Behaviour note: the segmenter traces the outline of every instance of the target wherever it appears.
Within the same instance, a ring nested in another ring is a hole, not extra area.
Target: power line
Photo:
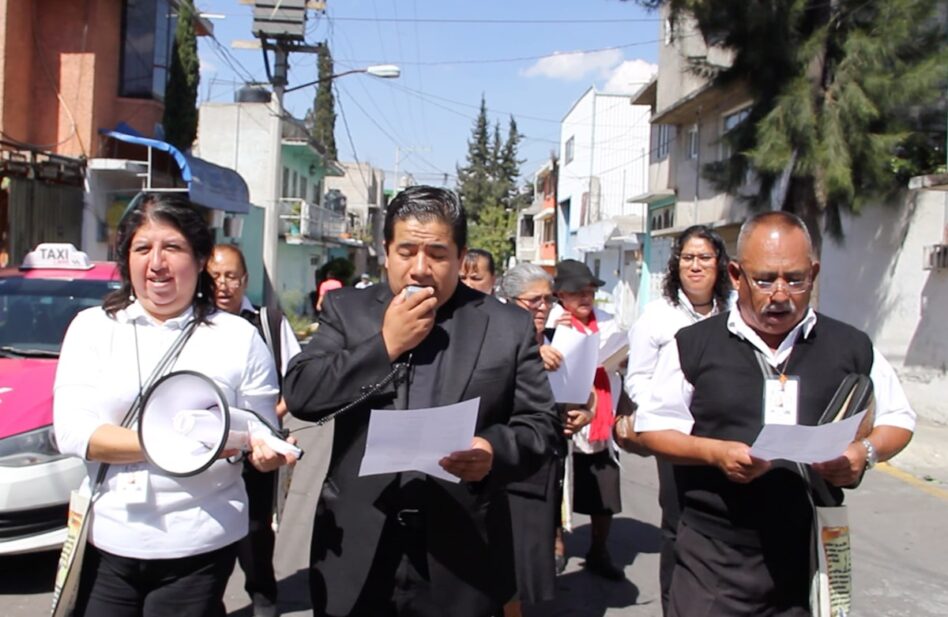
[[[459,24],[500,25],[520,25],[555,24],[564,25],[610,23],[657,23],[662,21],[658,18],[623,18],[611,19],[607,18],[563,19],[501,19],[479,18],[433,18],[369,17],[357,17],[336,16],[332,18],[339,21],[362,22],[382,21],[386,23],[404,23]]]
[[[567,18],[555,19],[551,18],[521,19],[460,18],[418,18],[417,14],[412,18],[379,16],[376,10],[376,17],[348,16],[335,16],[331,18],[339,21],[360,22],[402,23],[423,24],[461,24],[484,25],[565,25],[615,23],[659,23],[661,18]],[[218,14],[228,16],[243,16],[243,13],[214,11]]]
[[[585,54],[625,49],[661,43],[662,39],[655,39],[599,48],[549,53],[541,55],[505,58],[483,59],[463,59],[436,61],[383,60],[375,59],[343,59],[339,61],[355,65],[364,64],[390,63],[401,65],[430,66],[438,66],[476,64],[486,64],[509,63],[531,61],[547,58]],[[678,37],[679,39],[699,35],[693,34]]]
[[[338,95],[338,88],[333,87],[337,92],[337,96],[336,98],[339,103],[340,116],[342,117],[345,130],[360,177],[366,190],[367,196],[370,192],[370,186],[363,173],[362,169],[362,165],[358,157],[355,146],[346,117],[344,109],[341,103],[341,99]]]
[[[349,96],[350,99],[380,132],[396,145],[401,143],[397,140],[387,131],[361,106],[356,98]],[[416,153],[416,157],[430,168],[440,173],[444,173],[443,171],[419,154]],[[338,87],[348,94],[341,86]]]

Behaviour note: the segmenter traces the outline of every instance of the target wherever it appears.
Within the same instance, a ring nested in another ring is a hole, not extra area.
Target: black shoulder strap
[[[192,320],[184,328],[154,368],[152,372],[143,384],[130,407],[123,418],[121,426],[125,428],[131,428],[137,421],[145,395],[157,381],[169,371],[199,324],[197,320]],[[101,463],[95,479],[91,486],[91,491],[94,496],[105,478],[110,463]]]
[[[282,357],[282,328],[283,314],[278,306],[265,306],[260,309],[261,332],[272,355],[275,363],[279,387],[281,392],[283,379],[282,370],[283,366]]]

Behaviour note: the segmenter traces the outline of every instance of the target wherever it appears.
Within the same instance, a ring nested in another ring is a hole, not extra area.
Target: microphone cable
[[[398,362],[393,365],[393,369],[381,380],[375,384],[363,388],[363,393],[356,399],[312,424],[292,430],[290,433],[295,433],[310,428],[322,426],[344,413],[362,404],[392,382],[398,377],[403,370],[406,378],[411,365],[412,355],[410,352],[406,362]]]

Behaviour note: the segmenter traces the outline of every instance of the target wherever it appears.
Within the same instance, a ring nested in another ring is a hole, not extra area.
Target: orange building
[[[189,189],[192,172],[187,154],[168,149],[160,137],[166,83],[176,25],[178,0],[0,0],[0,178],[0,226],[10,258],[15,262],[40,241],[70,242],[85,249],[95,258],[105,258],[115,210],[121,211],[121,204],[143,187]],[[210,34],[210,25],[198,18],[196,28],[198,35]]]

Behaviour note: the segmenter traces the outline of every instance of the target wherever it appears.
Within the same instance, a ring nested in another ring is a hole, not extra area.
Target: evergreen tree
[[[473,127],[471,137],[468,142],[467,166],[458,168],[458,185],[457,190],[469,218],[475,221],[482,208],[486,206],[491,200],[490,186],[491,160],[491,147],[489,142],[486,100],[482,95],[480,110]]]
[[[528,193],[517,190],[517,183],[520,177],[520,167],[523,162],[518,156],[520,143],[523,137],[519,132],[515,119],[511,116],[509,120],[507,138],[500,153],[498,164],[499,175],[503,178],[506,184],[506,204],[515,211],[532,202],[532,197],[524,197]]]
[[[933,102],[944,92],[948,71],[945,24],[938,17],[938,0],[887,0],[878,3],[861,0],[773,0],[769,2],[734,2],[730,0],[668,0],[672,18],[693,17],[705,40],[733,52],[733,62],[725,68],[697,64],[692,68],[709,76],[714,84],[725,87],[744,84],[754,99],[747,119],[723,137],[732,153],[729,159],[705,166],[704,173],[723,190],[737,191],[751,171],[757,180],[758,193],[746,196],[754,206],[774,205],[801,215],[816,233],[821,227],[836,237],[841,234],[841,213],[858,212],[867,199],[889,198],[906,186],[909,177],[933,171],[945,161],[944,111],[935,111]],[[654,9],[662,0],[638,0]]]
[[[337,151],[334,133],[335,129],[336,114],[334,108],[333,79],[333,62],[330,49],[327,42],[323,42],[317,55],[318,73],[319,81],[312,109],[307,114],[305,122],[309,129],[311,135],[325,150],[328,157],[333,160],[337,159]]]
[[[501,204],[506,207],[511,186],[509,184],[502,162],[504,146],[504,142],[501,136],[501,128],[499,122],[495,122],[492,137],[490,143],[490,154],[488,162],[488,176],[490,180],[489,201],[490,204]]]
[[[510,118],[506,140],[502,136],[501,126],[498,121],[490,132],[485,99],[482,97],[479,115],[475,120],[471,138],[468,142],[467,166],[458,169],[458,192],[469,219],[469,246],[487,250],[493,254],[499,270],[503,271],[514,250],[515,228],[518,209],[532,200],[527,194],[517,190],[521,162],[518,158],[519,144],[522,138],[514,119]]]
[[[489,251],[494,257],[499,274],[505,270],[510,257],[513,253],[514,232],[517,213],[500,203],[494,202],[484,207],[479,214],[478,218],[469,222],[469,232],[468,243],[470,247],[483,249]]]
[[[189,2],[181,2],[178,9],[177,24],[173,45],[165,94],[163,124],[166,141],[181,150],[189,150],[197,136],[198,114],[196,106],[199,81],[199,63],[194,22],[195,18],[193,4]]]

